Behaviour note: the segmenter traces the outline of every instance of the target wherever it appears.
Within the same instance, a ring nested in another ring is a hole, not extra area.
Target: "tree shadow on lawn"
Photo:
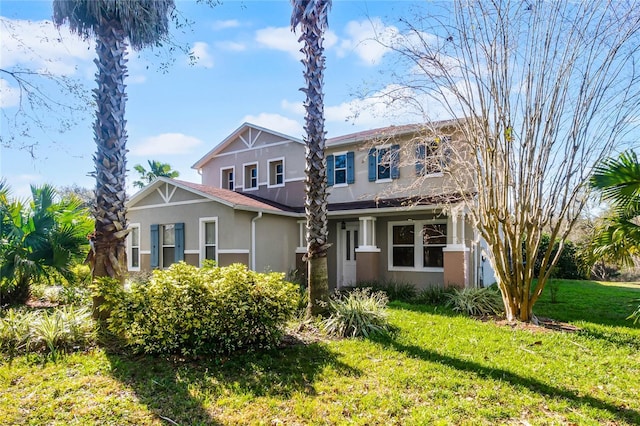
[[[113,354],[108,355],[112,368],[112,376],[133,389],[142,404],[146,405],[156,416],[170,423],[168,419],[180,425],[222,425],[215,417],[215,413],[223,410],[214,402],[220,397],[233,399],[235,394],[238,402],[245,402],[253,398],[265,396],[287,399],[295,392],[302,392],[312,396],[316,394],[314,384],[316,377],[329,367],[344,375],[359,376],[361,372],[339,361],[326,345],[321,343],[313,343],[305,345],[297,345],[263,352],[237,353],[225,358],[205,358],[189,361],[148,356],[131,357]]]
[[[371,339],[382,345],[413,357],[427,361],[440,363],[462,371],[467,371],[483,378],[508,382],[515,386],[525,387],[534,392],[552,398],[562,398],[577,404],[586,404],[594,408],[607,411],[618,419],[627,421],[632,424],[640,424],[640,412],[624,407],[620,407],[594,397],[579,395],[572,391],[552,386],[546,383],[519,375],[503,369],[489,367],[470,361],[445,355],[417,346],[403,344],[390,337],[383,337],[379,336]]]

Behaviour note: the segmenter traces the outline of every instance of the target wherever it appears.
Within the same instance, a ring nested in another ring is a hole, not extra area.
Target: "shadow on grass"
[[[263,396],[287,399],[295,392],[302,392],[309,395],[315,395],[314,382],[326,367],[330,367],[344,375],[359,376],[360,372],[338,361],[336,356],[323,344],[314,343],[307,345],[298,345],[265,352],[239,353],[226,358],[205,358],[195,361],[180,361],[149,356],[131,357],[113,354],[108,355],[114,377],[131,388],[135,392],[141,403],[146,405],[154,414],[168,423],[184,425],[221,425],[214,415],[222,409],[215,404],[218,398],[223,397],[236,405],[245,403],[255,397]]]
[[[585,395],[579,395],[572,391],[552,386],[546,383],[519,375],[507,370],[489,367],[470,361],[445,355],[417,346],[405,344],[397,341],[391,337],[376,337],[371,339],[382,345],[412,357],[431,362],[440,363],[462,371],[466,371],[480,377],[500,381],[505,381],[517,387],[523,387],[550,398],[562,398],[576,405],[585,404],[597,409],[604,410],[612,414],[615,418],[626,421],[632,424],[640,424],[640,412],[624,407],[620,407],[597,398]]]

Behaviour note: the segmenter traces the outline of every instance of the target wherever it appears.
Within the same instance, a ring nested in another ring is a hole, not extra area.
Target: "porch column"
[[[464,225],[465,227],[465,213],[453,212],[449,217],[448,226],[451,231],[451,243],[443,248],[443,257],[444,275],[443,279],[445,288],[453,287],[460,288],[465,288],[469,286],[470,271],[469,270],[469,254],[470,250],[465,244]],[[459,223],[461,227],[459,231]]]
[[[380,250],[376,245],[376,229],[375,227],[376,217],[359,217],[359,243],[355,251],[357,255],[356,262],[356,282],[378,280]]]

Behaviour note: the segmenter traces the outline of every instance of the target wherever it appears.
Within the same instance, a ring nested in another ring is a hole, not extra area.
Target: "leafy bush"
[[[209,267],[197,268],[181,262],[173,265],[168,270],[156,270],[147,284],[132,283],[129,290],[125,290],[117,283],[106,279],[98,280],[95,295],[104,297],[104,307],[112,312],[108,321],[108,330],[123,338],[134,351],[153,354],[178,353],[189,356],[206,353],[217,354],[227,353],[243,348],[271,348],[279,342],[284,326],[294,313],[298,305],[298,291],[296,286],[283,280],[284,275],[279,273],[258,273],[247,269],[244,265],[236,264],[226,267]]]
[[[388,298],[384,292],[380,291],[373,292],[368,288],[359,288],[342,295],[330,299],[330,316],[321,322],[322,329],[328,334],[341,337],[357,337],[362,336],[366,337],[377,334],[385,334],[393,330],[387,319],[386,306],[388,302]]]
[[[446,305],[449,300],[447,295],[451,293],[454,290],[447,289],[437,286],[431,286],[420,291],[417,295],[414,300],[415,303],[434,305]]]
[[[53,354],[86,348],[95,343],[95,328],[89,308],[76,308],[69,306],[48,311],[20,311],[9,309],[4,317],[0,318],[0,351],[12,357],[19,354],[34,352]]]
[[[410,302],[414,300],[417,294],[414,284],[390,281],[363,281],[357,283],[356,288],[368,288],[375,292],[380,291],[384,292],[390,301],[397,301]]]
[[[487,287],[483,288],[474,288],[454,289],[451,293],[447,293],[448,300],[447,305],[455,311],[465,313],[469,315],[476,316],[499,314],[504,311],[504,305],[499,290],[493,287]]]
[[[554,267],[551,275],[553,278],[568,279],[585,279],[584,267],[580,258],[576,245],[569,241],[566,241],[563,250],[557,263]],[[538,276],[540,269],[544,255],[550,244],[550,236],[545,234],[542,238],[535,262],[534,273]],[[552,251],[551,258],[553,258],[557,252],[560,243],[555,242]]]

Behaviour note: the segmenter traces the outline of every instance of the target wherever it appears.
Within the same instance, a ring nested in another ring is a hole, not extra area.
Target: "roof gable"
[[[268,129],[249,123],[244,123],[210,151],[195,163],[192,167],[194,169],[200,169],[209,161],[213,158],[227,152],[235,152],[267,146],[274,143],[291,142],[301,144],[305,144],[302,140]]]

